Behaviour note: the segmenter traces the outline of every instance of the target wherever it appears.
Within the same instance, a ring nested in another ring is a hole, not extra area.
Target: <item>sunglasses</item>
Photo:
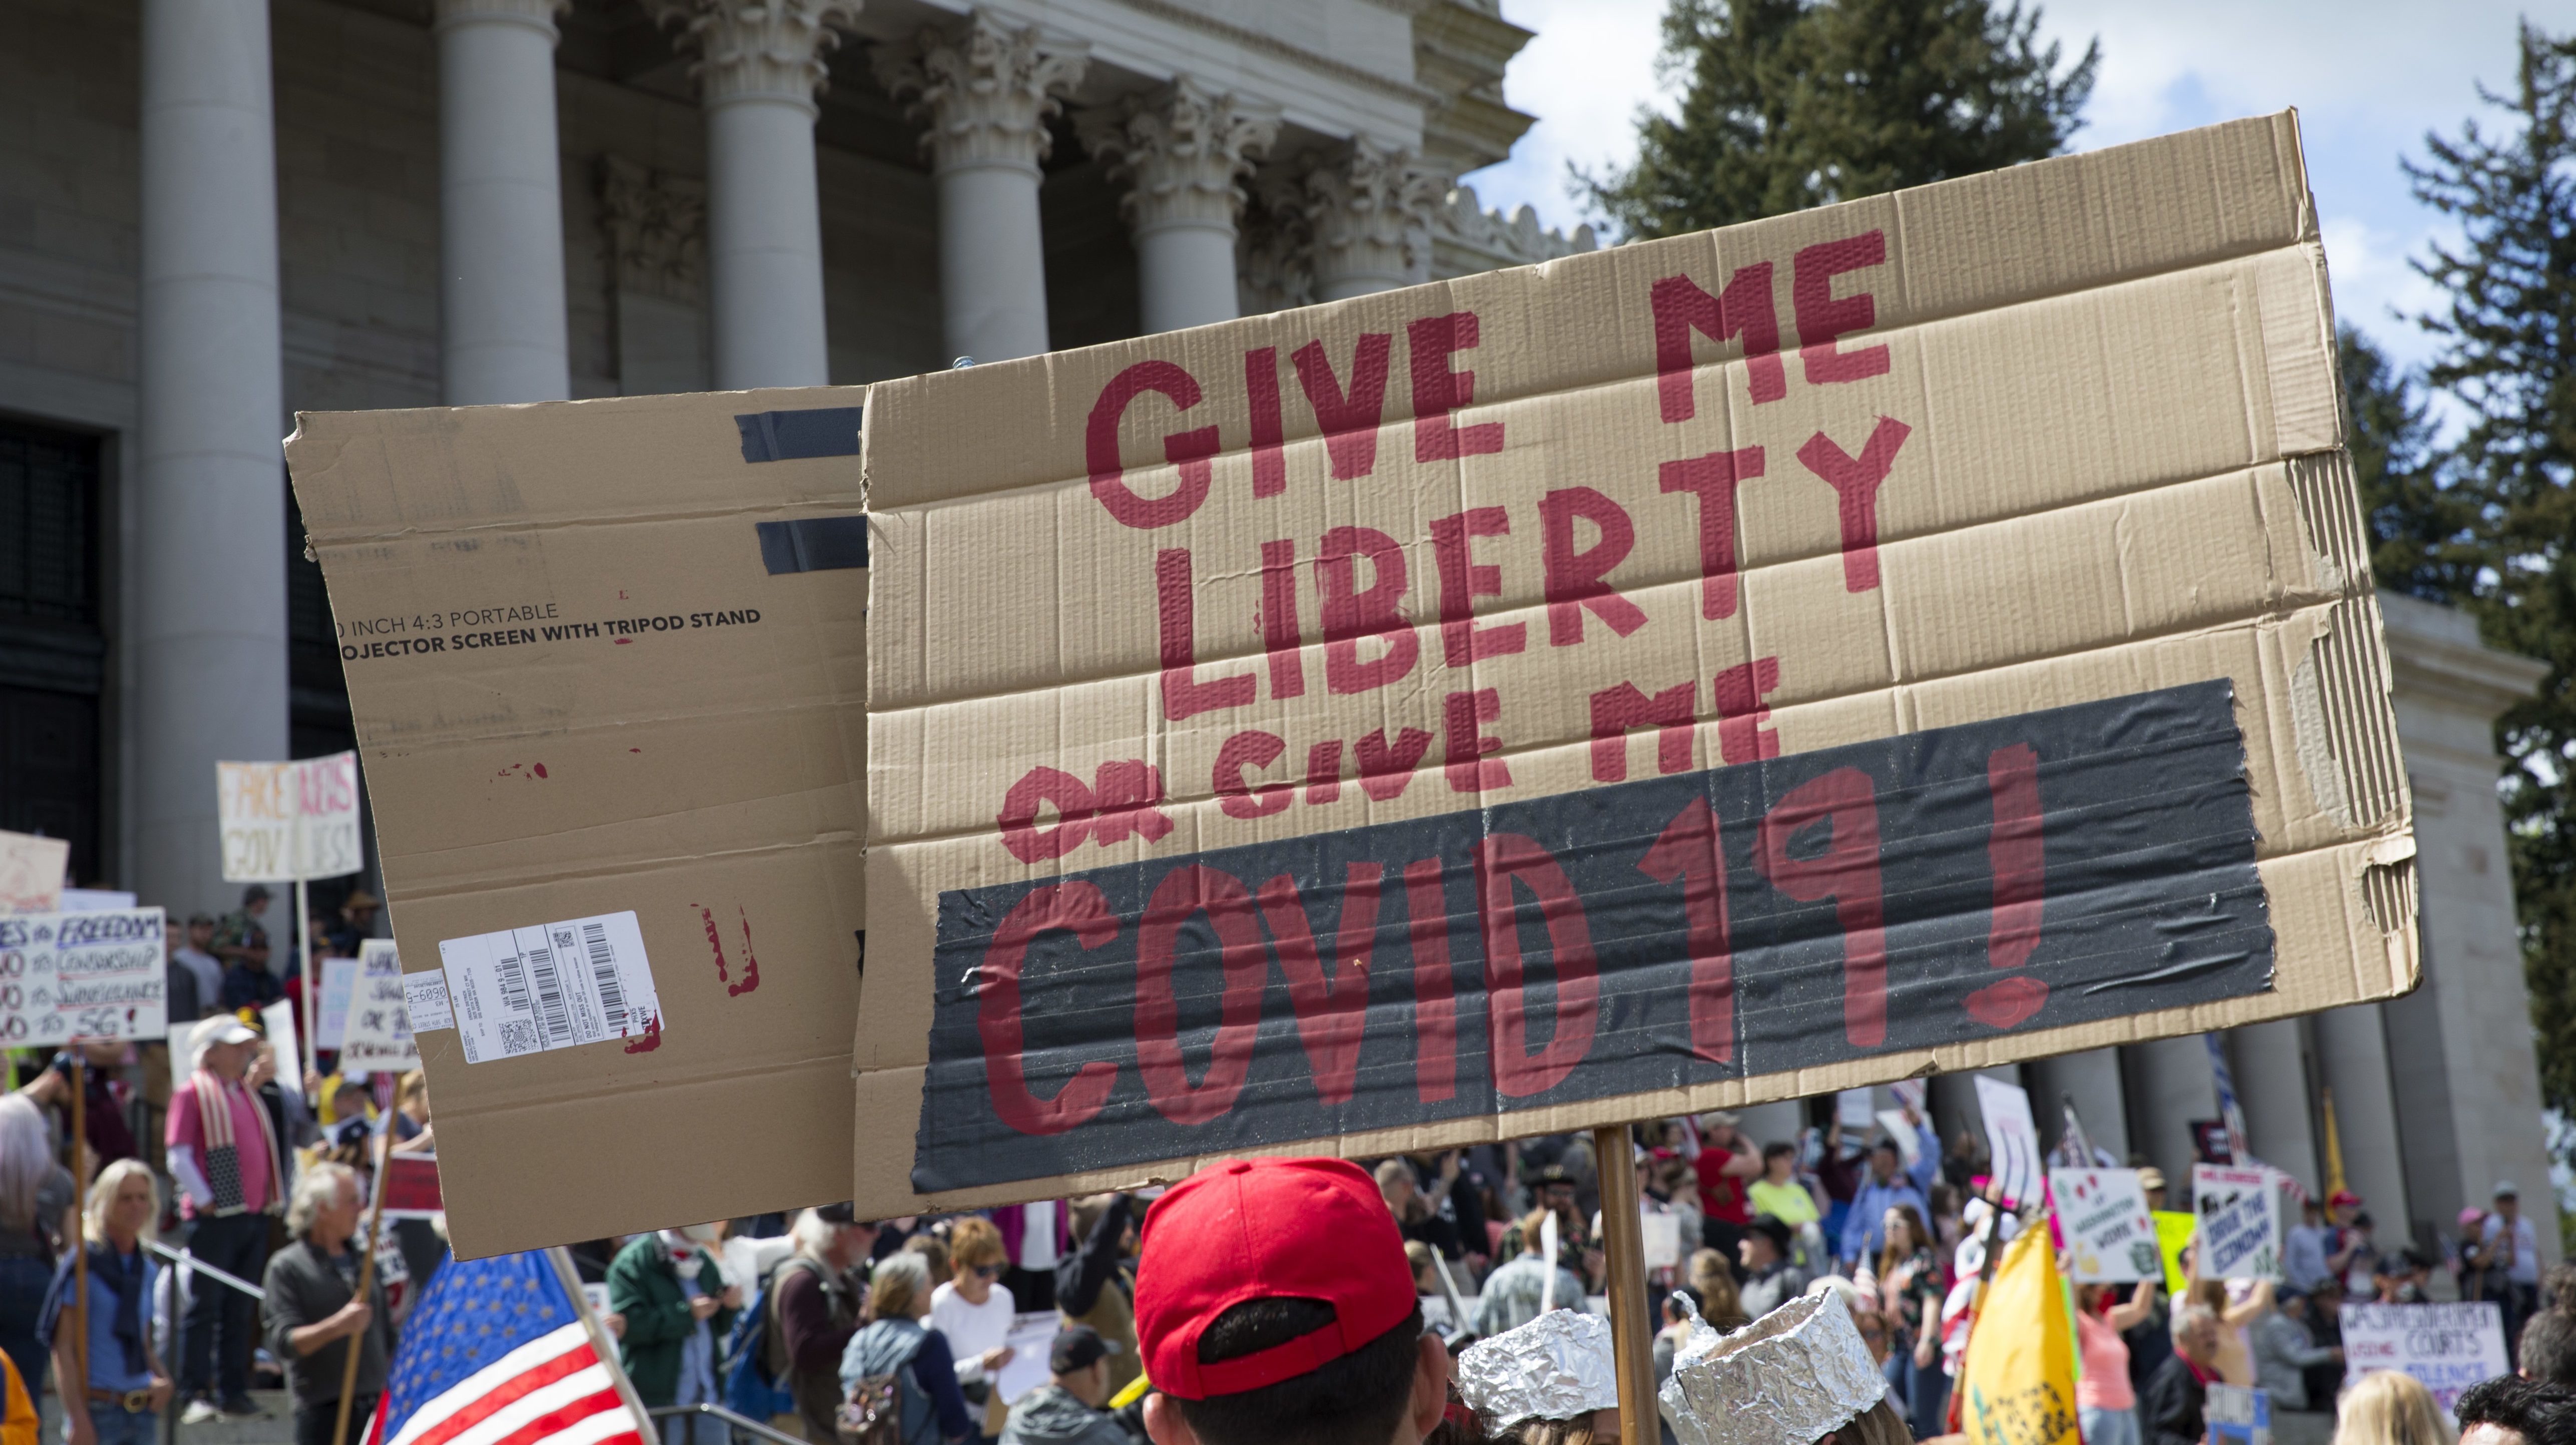
[[[979,1277],[987,1279],[997,1279],[1005,1272],[1006,1266],[998,1264],[990,1264],[971,1267],[972,1272]]]

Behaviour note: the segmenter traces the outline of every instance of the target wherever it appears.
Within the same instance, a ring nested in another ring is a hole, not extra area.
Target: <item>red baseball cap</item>
[[[2348,1190],[2337,1190],[2329,1197],[2328,1204],[2329,1208],[2338,1208],[2348,1206],[2360,1206],[2364,1201],[2358,1195]]]
[[[1143,1363],[1156,1389],[1191,1400],[1255,1390],[1314,1371],[1365,1346],[1405,1320],[1418,1304],[1401,1234],[1372,1177],[1348,1161],[1328,1158],[1267,1158],[1214,1164],[1170,1189],[1146,1213],[1136,1278],[1135,1313]],[[1197,1354],[1202,1331],[1237,1304],[1264,1298],[1304,1298],[1330,1304],[1337,1320],[1305,1336],[1241,1357],[1204,1365]]]

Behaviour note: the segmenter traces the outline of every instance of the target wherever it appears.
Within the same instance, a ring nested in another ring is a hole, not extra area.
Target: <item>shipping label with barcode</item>
[[[635,913],[627,912],[442,941],[440,951],[455,1023],[469,1063],[646,1034],[659,1029],[659,1008]]]

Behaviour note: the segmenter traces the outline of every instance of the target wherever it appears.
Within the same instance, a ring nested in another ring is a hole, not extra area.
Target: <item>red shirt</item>
[[[1723,1167],[1736,1156],[1713,1145],[1705,1145],[1695,1163],[1703,1212],[1708,1217],[1741,1225],[1750,1223],[1749,1176],[1730,1176],[1723,1173]]]

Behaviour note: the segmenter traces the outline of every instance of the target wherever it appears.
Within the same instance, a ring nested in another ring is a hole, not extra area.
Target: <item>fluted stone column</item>
[[[268,0],[143,0],[141,11],[139,390],[136,616],[129,634],[136,651],[136,890],[176,911],[212,907],[227,893],[220,879],[215,762],[287,757],[286,548],[277,213]]]
[[[714,381],[719,390],[829,383],[820,219],[813,129],[826,68],[821,54],[838,42],[829,25],[856,18],[859,0],[657,0],[663,23],[682,22],[701,59],[696,66],[708,135],[708,265],[712,306]]]
[[[1305,175],[1306,213],[1312,227],[1311,266],[1317,300],[1328,301],[1393,289],[1427,279],[1430,212],[1447,190],[1446,180],[1417,165],[1409,151],[1392,149],[1361,137],[1342,155]]]
[[[2188,1197],[2190,1174],[2195,1155],[2190,1120],[2219,1118],[2214,1077],[2205,1040],[2198,1033],[2125,1046],[2122,1051],[2132,1118],[2131,1148],[2145,1155],[2167,1176],[2169,1207],[2180,1208]]]
[[[457,405],[561,399],[569,395],[564,247],[556,117],[554,15],[569,9],[569,0],[436,0],[435,23],[440,67],[442,371],[445,400]]]
[[[1239,315],[1235,253],[1244,194],[1237,182],[1275,139],[1281,119],[1275,110],[1228,95],[1213,94],[1186,76],[1160,91],[1080,114],[1076,122],[1085,146],[1106,165],[1110,179],[1129,183],[1120,207],[1131,225],[1138,257],[1143,330],[1152,333],[1233,320]]]
[[[2064,1132],[2064,1104],[2071,1099],[2089,1142],[2125,1164],[2130,1150],[2124,1093],[2116,1049],[2101,1048],[2034,1060],[2024,1066],[2032,1096],[2032,1106],[2042,1139],[2054,1146]]]
[[[2305,1045],[2299,1021],[2293,1017],[2228,1030],[2228,1053],[2251,1150],[2260,1161],[2291,1174],[2312,1197],[2320,1197],[2321,1171],[2305,1057]]]
[[[2401,1237],[2412,1220],[2405,1157],[2394,1096],[2382,1005],[2373,1003],[2328,1010],[2312,1016],[2322,1082],[2334,1105],[2334,1129],[2349,1188],[2360,1195],[2387,1238]]]
[[[1039,187],[1050,144],[1044,120],[1060,108],[1059,96],[1078,84],[1088,65],[1087,45],[1045,36],[1035,27],[1014,28],[979,8],[959,30],[925,29],[913,42],[880,46],[871,54],[876,73],[889,92],[915,98],[915,111],[931,122],[922,142],[931,155],[939,206],[941,295],[946,346],[951,355],[989,362],[1042,353],[1049,348]]]

